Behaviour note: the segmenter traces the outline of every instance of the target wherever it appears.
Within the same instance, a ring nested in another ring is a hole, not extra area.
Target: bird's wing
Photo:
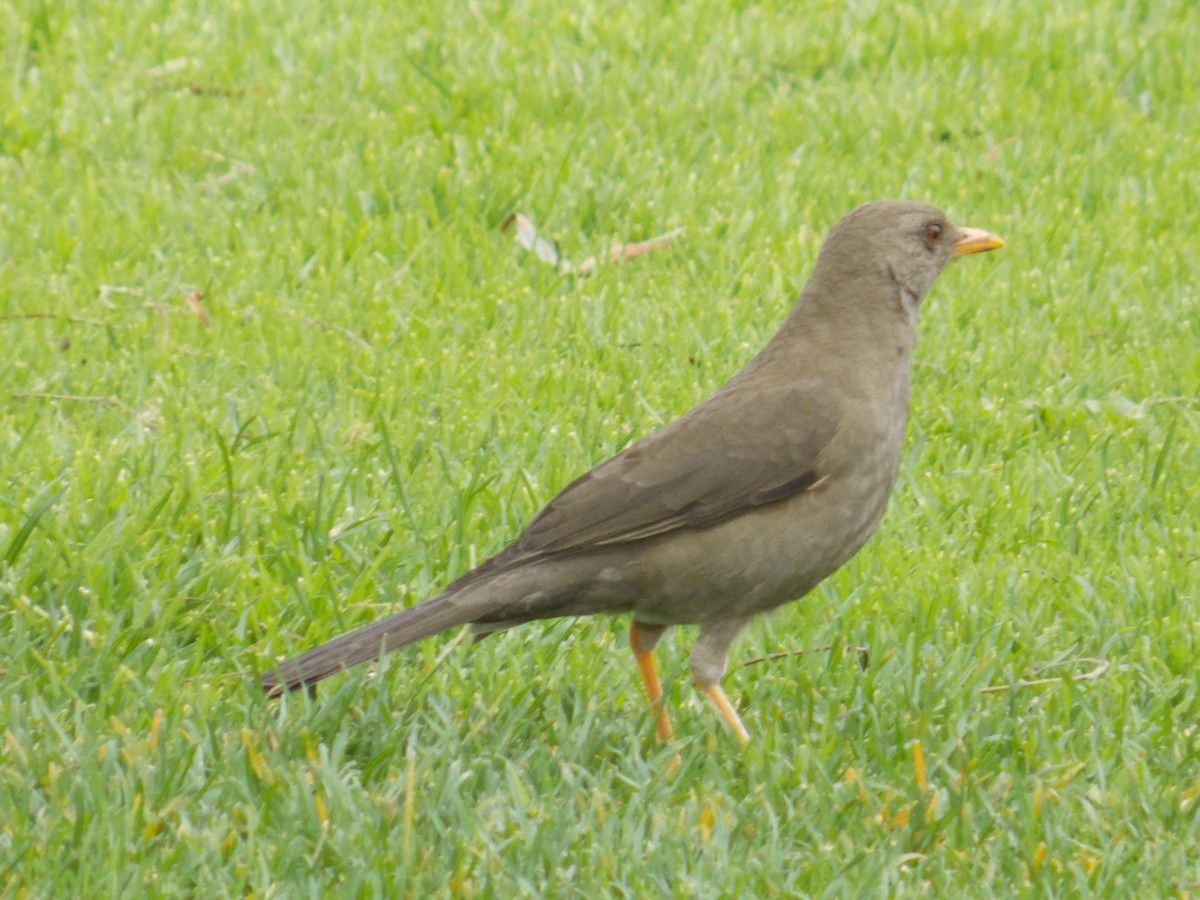
[[[505,555],[509,562],[590,547],[626,543],[679,530],[708,527],[756,507],[788,498],[815,485],[822,477],[822,454],[837,432],[840,413],[832,386],[811,380],[763,386],[753,380],[732,383],[680,419],[633,445],[567,486],[537,515]]]

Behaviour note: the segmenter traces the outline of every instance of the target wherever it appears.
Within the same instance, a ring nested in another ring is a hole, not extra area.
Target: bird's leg
[[[736,734],[740,743],[744,746],[750,742],[750,736],[733,705],[719,683],[703,684],[697,683],[697,687],[713,706],[725,722]]]
[[[651,625],[635,621],[630,626],[630,642],[645,688],[653,712],[657,713],[656,735],[660,741],[668,741],[672,736],[672,729],[669,717],[663,702],[663,694],[652,652],[665,630],[665,626]]]
[[[749,743],[750,737],[736,710],[719,683],[726,671],[729,647],[745,624],[745,619],[725,620],[703,626],[691,654],[690,662],[696,686],[716,710],[723,720],[735,733],[743,746]]]

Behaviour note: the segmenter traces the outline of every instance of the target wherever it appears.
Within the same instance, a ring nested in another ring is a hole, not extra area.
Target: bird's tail
[[[340,672],[453,627],[465,624],[479,614],[479,609],[469,604],[463,604],[452,590],[340,637],[281,664],[262,677],[263,689],[272,697],[316,683]]]

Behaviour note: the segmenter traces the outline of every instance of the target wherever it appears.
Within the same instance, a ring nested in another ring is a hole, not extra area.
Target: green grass
[[[464,896],[1157,895],[1200,891],[1200,595],[1200,352],[1200,100],[1195,72],[1200,13],[1192,2],[876,4],[374,3],[18,3],[0,6],[0,852],[0,892],[13,896],[460,894]],[[438,659],[445,639],[394,656],[380,677],[342,676],[314,699],[263,700],[255,678],[275,661],[427,594],[504,544],[567,480],[710,393],[774,331],[806,277],[826,229],[859,201],[900,196],[938,202],[960,222],[1003,233],[1009,249],[959,263],[940,280],[924,313],[907,454],[885,525],[861,555],[812,595],[748,631],[725,683],[756,739],[742,752],[687,683],[688,633],[672,634],[660,650],[679,739],[658,747],[618,619],[534,624]],[[497,229],[511,211],[525,212],[574,259],[685,226],[674,248],[580,280],[555,273]],[[832,643],[834,650],[738,669],[739,659]],[[980,688],[1051,676],[1055,684],[984,695]],[[866,672],[841,650],[862,643],[872,651]],[[1095,680],[1072,683],[1095,659],[1111,667]],[[212,321],[207,328],[185,301],[196,290]]]

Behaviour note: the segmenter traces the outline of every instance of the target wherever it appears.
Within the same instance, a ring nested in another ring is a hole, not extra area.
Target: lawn
[[[1191,2],[773,3],[197,3],[0,3],[0,750],[0,893],[10,896],[342,896],[1183,895],[1200,893],[1200,351],[1200,8]],[[657,745],[620,618],[536,623],[472,646],[448,634],[283,702],[266,701],[256,678],[277,661],[428,594],[502,546],[568,480],[710,394],[774,332],[806,278],[826,231],[855,204],[894,196],[936,202],[958,222],[1004,234],[1006,250],[960,262],[941,277],[923,311],[906,456],[885,522],[864,552],[812,594],[751,628],[736,648],[726,686],[755,740],[744,750],[696,695],[686,669],[691,633],[671,633],[659,652],[677,736]],[[521,212],[572,261],[683,228],[671,247],[581,277],[552,268],[500,226]],[[814,652],[744,666],[758,656],[808,647]]]

